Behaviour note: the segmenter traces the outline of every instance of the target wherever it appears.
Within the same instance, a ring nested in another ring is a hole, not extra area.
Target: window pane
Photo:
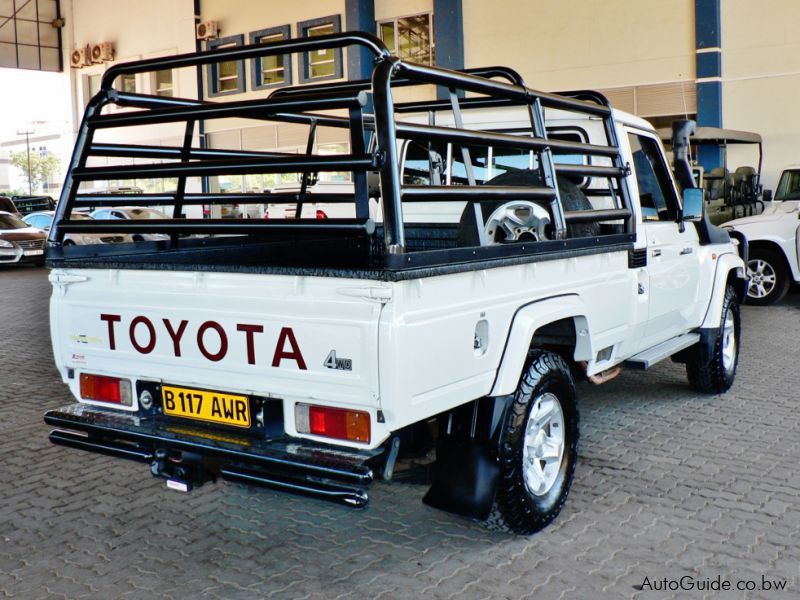
[[[335,64],[335,50],[330,48],[313,51],[309,53],[309,78],[316,78],[325,77],[334,75],[336,71]],[[322,35],[330,34],[335,31],[332,23],[322,25],[308,28],[307,33],[308,37],[316,37]]]
[[[677,201],[674,197],[671,181],[664,165],[656,142],[650,138],[631,134],[629,136],[643,217],[646,220],[674,221],[677,217]]]
[[[285,72],[284,55],[277,55],[275,56],[267,56],[260,58],[261,72],[261,85],[272,85],[286,82]],[[283,33],[278,33],[261,37],[258,41],[264,43],[276,42],[284,39]]]
[[[155,72],[155,91],[158,96],[173,96],[173,89],[172,70],[163,70]]]
[[[397,55],[410,61],[425,64],[431,64],[431,41],[430,18],[428,14],[412,16],[397,20]]]
[[[394,31],[394,22],[380,24],[380,28],[379,33],[381,39],[392,53],[396,53],[396,47]]]
[[[135,75],[131,74],[127,74],[120,77],[120,83],[121,91],[128,93],[136,93],[136,82]]]

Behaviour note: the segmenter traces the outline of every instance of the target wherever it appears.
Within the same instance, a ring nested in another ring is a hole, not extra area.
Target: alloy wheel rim
[[[723,367],[729,374],[733,369],[735,363],[736,351],[735,320],[732,312],[729,308],[726,313],[723,325],[722,338],[722,357]]]
[[[564,456],[565,443],[564,418],[560,402],[554,394],[547,392],[535,398],[526,425],[522,451],[523,477],[526,488],[534,496],[543,496],[550,492],[556,482]]]
[[[765,298],[775,289],[777,278],[775,270],[771,264],[761,259],[753,259],[748,262],[748,275],[750,279],[748,290],[748,296],[755,298]]]

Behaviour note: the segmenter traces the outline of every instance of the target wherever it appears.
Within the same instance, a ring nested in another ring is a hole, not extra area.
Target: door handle
[[[662,252],[660,249],[654,249],[652,252],[652,256],[655,257],[657,257],[661,256]]]
[[[682,250],[681,249],[680,255],[687,255],[692,253],[693,252],[693,248],[691,247],[687,247]]]

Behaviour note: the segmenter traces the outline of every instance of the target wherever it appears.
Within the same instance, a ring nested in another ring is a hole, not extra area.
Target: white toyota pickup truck
[[[49,239],[52,338],[56,365],[76,402],[45,414],[55,444],[147,463],[171,488],[186,491],[215,477],[364,506],[372,477],[390,479],[405,454],[429,442],[436,451],[426,503],[520,533],[536,532],[555,518],[565,502],[577,460],[579,425],[575,380],[608,381],[624,366],[642,370],[667,357],[686,364],[689,384],[700,392],[724,393],[734,381],[739,351],[740,302],[747,288],[741,247],[701,217],[702,194],[693,189],[684,151],[687,127],[678,132],[676,150],[683,203],[658,137],[646,121],[612,109],[601,95],[589,92],[550,94],[530,90],[515,72],[501,68],[455,71],[403,62],[369,34],[345,33],[115,65],[105,73],[100,93],[89,102]],[[126,93],[113,86],[121,75],[358,45],[374,55],[373,79],[281,89],[264,98],[218,103]],[[346,203],[351,216],[322,219],[181,219],[184,206],[231,203],[229,194],[186,193],[187,178],[300,172],[301,189],[269,197],[301,210],[303,202]],[[208,147],[198,142],[196,122],[229,119],[308,126],[309,143],[305,153]],[[174,219],[89,221],[70,218],[77,208],[120,204],[174,206]],[[102,137],[107,130],[185,122],[183,146],[127,145]],[[90,191],[90,182],[131,180],[162,177],[169,192],[123,197]],[[65,246],[64,235],[93,232],[169,235],[169,239],[107,246]],[[351,174],[352,192],[309,195],[307,185],[320,170]],[[335,127],[349,138],[349,155],[315,154],[314,132]],[[444,100],[394,102],[396,87],[437,85]],[[404,210],[413,203],[447,208],[429,211],[430,222],[404,222]],[[109,104],[130,109],[104,113]]]

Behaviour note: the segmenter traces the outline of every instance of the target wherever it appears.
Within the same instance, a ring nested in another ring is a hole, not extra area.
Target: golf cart
[[[763,211],[764,205],[760,180],[763,154],[762,139],[759,134],[713,127],[698,127],[690,139],[693,156],[697,156],[697,149],[699,145],[715,146],[722,149],[723,165],[705,172],[700,165],[693,167],[696,185],[703,188],[705,201],[704,206],[709,219],[715,225],[741,217],[756,215]],[[736,168],[733,173],[729,172],[727,162],[727,147],[733,144],[749,144],[758,146],[758,160],[757,167],[743,166]],[[671,127],[657,130],[669,152],[672,135]],[[767,198],[772,195],[767,191]]]

